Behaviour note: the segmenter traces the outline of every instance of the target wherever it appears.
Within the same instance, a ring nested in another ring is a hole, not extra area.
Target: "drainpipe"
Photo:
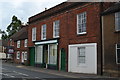
[[[103,35],[103,19],[101,15],[101,13],[100,16],[100,35],[101,43],[100,41],[101,47],[101,75],[103,75],[103,71],[104,61],[104,52],[103,49],[104,51],[103,46],[103,38],[104,40]],[[101,2],[100,5],[100,13],[102,12],[103,10],[103,2]]]

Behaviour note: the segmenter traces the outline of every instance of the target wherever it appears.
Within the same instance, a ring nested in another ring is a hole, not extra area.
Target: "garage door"
[[[68,63],[68,71],[70,72],[85,73],[93,74],[97,74],[97,44],[95,43],[91,43],[87,44],[79,44],[69,45],[69,53],[68,57],[69,55],[68,60],[69,58]]]

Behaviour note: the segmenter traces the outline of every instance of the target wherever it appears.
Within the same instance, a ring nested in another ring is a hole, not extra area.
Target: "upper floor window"
[[[120,31],[120,12],[116,12],[115,15],[115,29],[116,31]]]
[[[17,48],[20,48],[20,41],[21,40],[17,41]]]
[[[60,23],[59,25],[60,21],[58,20],[56,21],[54,21],[53,24],[53,36],[54,38],[59,37],[59,27]]]
[[[41,37],[42,40],[46,39],[46,27],[47,27],[45,23],[44,25],[42,25]]]
[[[32,29],[32,41],[36,41],[36,27],[35,27],[33,28]]]
[[[86,12],[84,12],[77,15],[77,34],[85,34],[86,32]]]
[[[24,42],[24,47],[27,47],[28,39],[25,39]]]

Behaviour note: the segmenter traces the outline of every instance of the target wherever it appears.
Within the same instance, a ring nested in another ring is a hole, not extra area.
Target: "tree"
[[[1,31],[2,35],[1,39],[2,37],[2,40],[6,40],[8,37],[5,31]]]
[[[14,33],[18,32],[21,28],[20,25],[21,27],[22,23],[16,16],[13,16],[12,19],[12,21],[9,26],[8,26],[6,31],[8,32],[8,38],[14,34]]]

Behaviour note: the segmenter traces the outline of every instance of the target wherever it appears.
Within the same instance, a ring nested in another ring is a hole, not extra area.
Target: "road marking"
[[[10,77],[12,77],[12,78],[16,76],[11,76],[7,74],[2,73],[2,75]]]
[[[22,73],[16,71],[12,71],[15,73],[26,76],[30,76],[29,75]]]
[[[22,66],[15,66],[19,68],[24,67]]]
[[[0,69],[7,70],[7,69],[0,67]]]
[[[38,78],[40,77],[36,77],[34,78]]]

